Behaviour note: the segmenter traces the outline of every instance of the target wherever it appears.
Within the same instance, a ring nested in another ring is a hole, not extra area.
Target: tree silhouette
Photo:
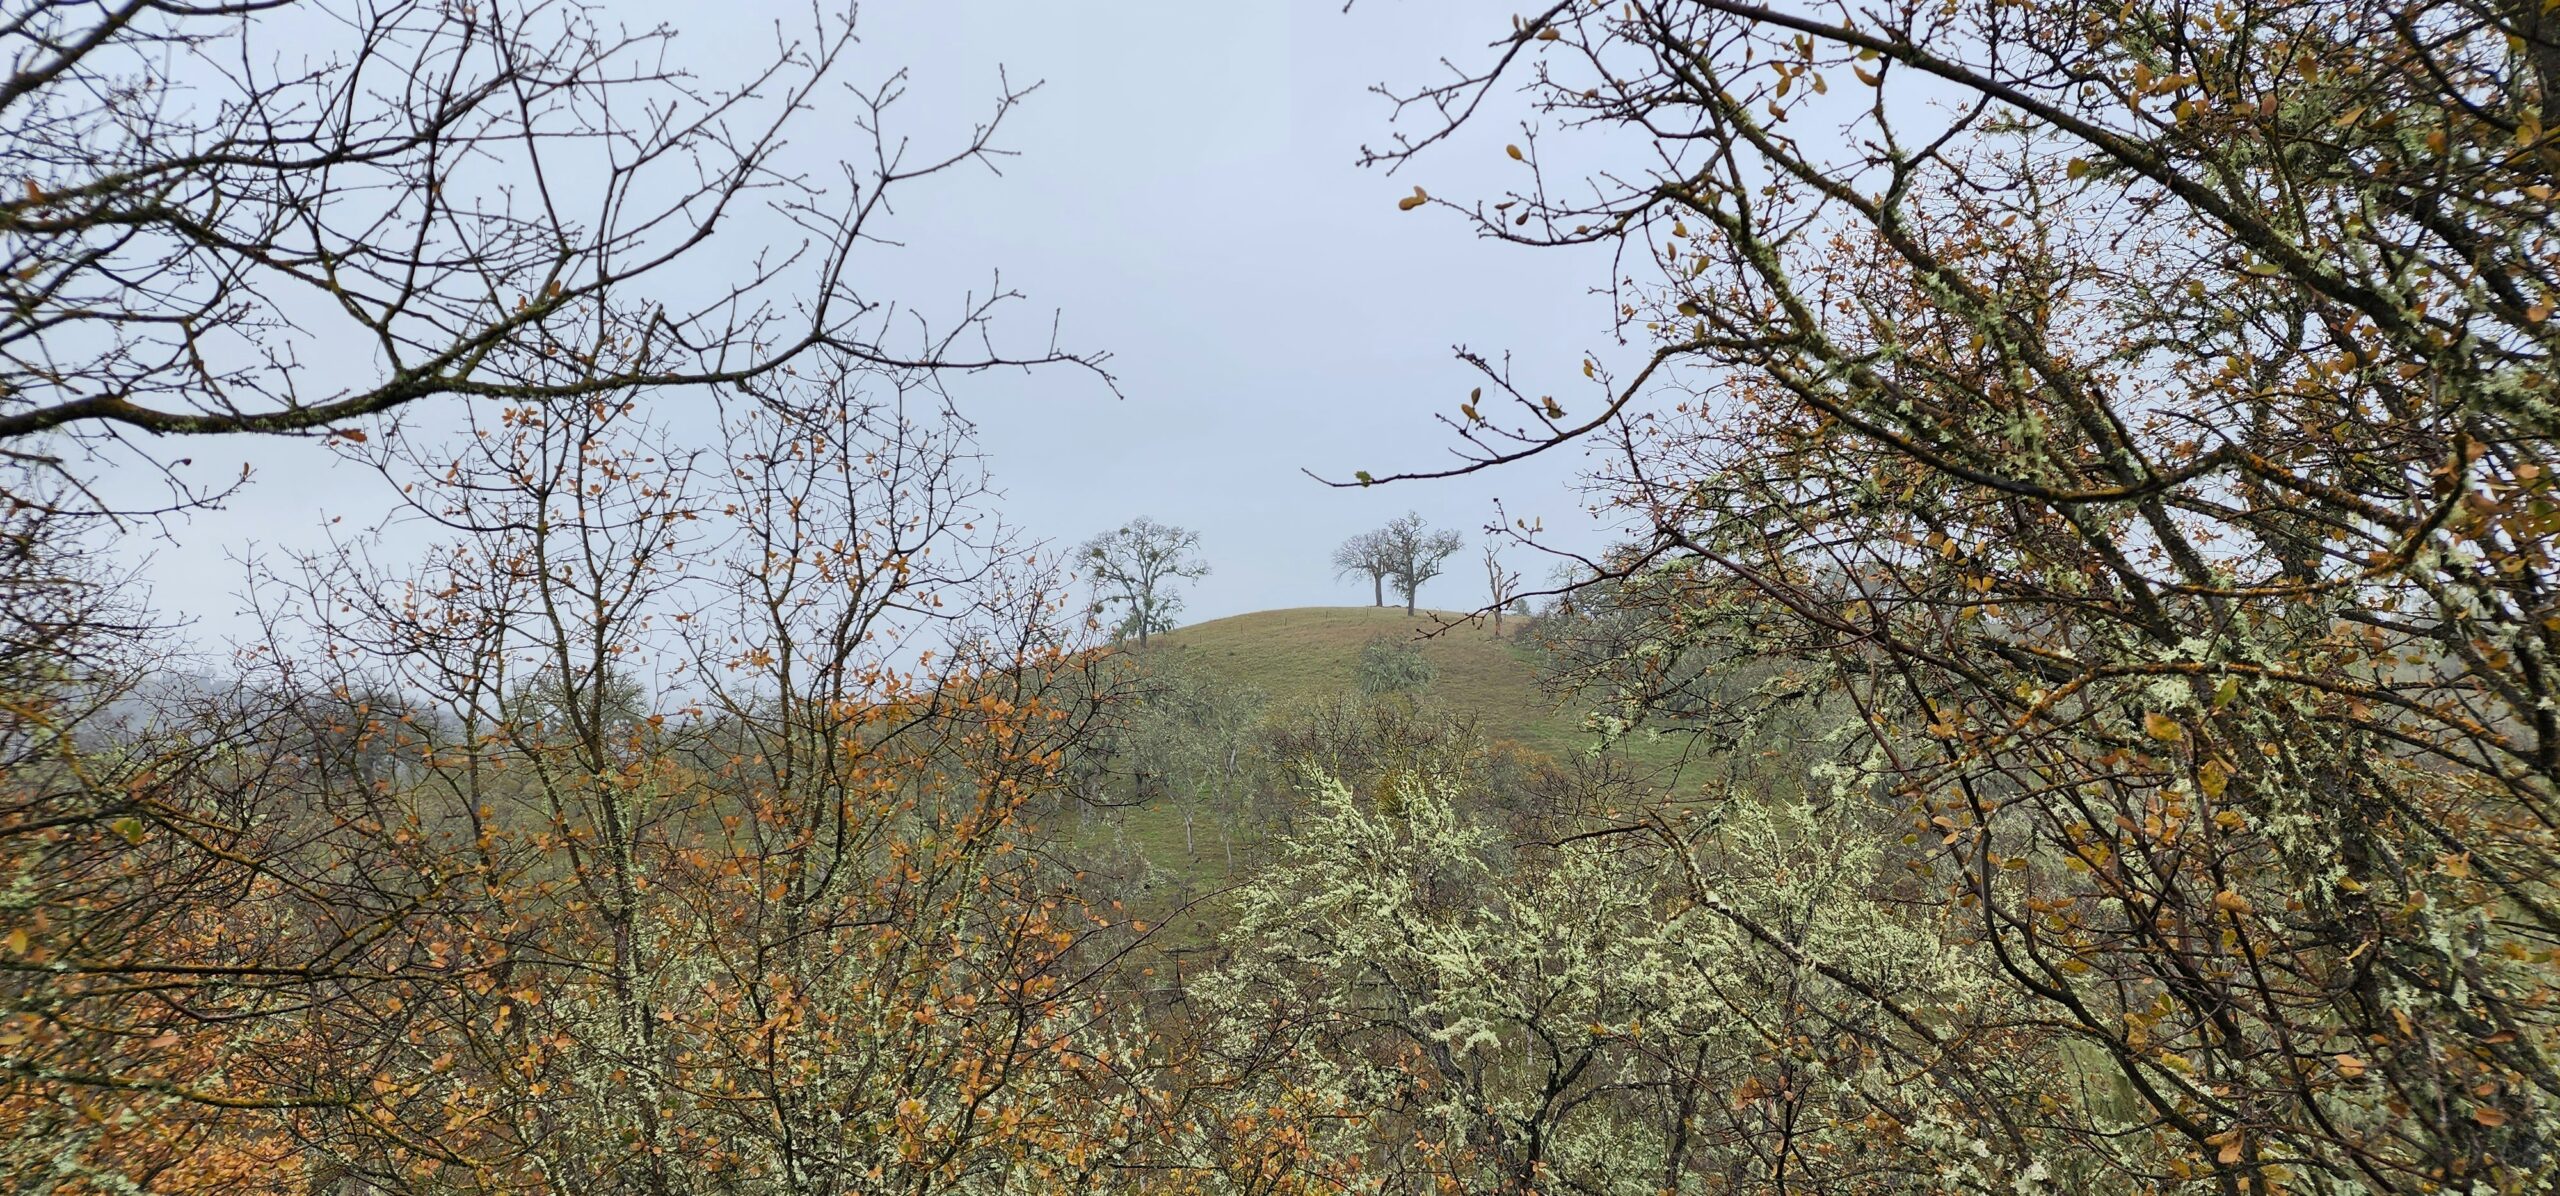
[[[1383,534],[1377,530],[1357,534],[1344,541],[1334,552],[1332,559],[1337,579],[1365,575],[1373,584],[1373,606],[1383,607],[1385,603],[1385,585],[1394,568]]]
[[[1199,537],[1194,531],[1157,522],[1142,516],[1119,528],[1094,537],[1082,546],[1077,555],[1095,590],[1092,609],[1097,616],[1116,606],[1123,612],[1112,633],[1115,640],[1134,635],[1142,647],[1153,632],[1169,630],[1183,599],[1172,583],[1206,576],[1210,567],[1197,554]]]
[[[1379,554],[1386,565],[1385,575],[1404,599],[1408,615],[1416,613],[1418,588],[1443,573],[1446,561],[1463,547],[1462,537],[1454,530],[1434,529],[1416,512],[1408,512],[1370,535],[1377,537]]]

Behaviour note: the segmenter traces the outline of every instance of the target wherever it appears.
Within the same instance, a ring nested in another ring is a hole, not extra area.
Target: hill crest
[[[1559,757],[1585,748],[1590,741],[1578,714],[1543,692],[1538,682],[1539,650],[1519,637],[1528,620],[1506,619],[1502,638],[1494,638],[1490,621],[1454,611],[1422,610],[1410,616],[1400,607],[1289,607],[1241,614],[1181,627],[1155,636],[1146,651],[1177,654],[1185,664],[1226,681],[1260,688],[1274,704],[1327,697],[1354,689],[1361,650],[1376,635],[1407,634],[1438,673],[1427,696],[1450,711],[1478,716],[1488,734]]]

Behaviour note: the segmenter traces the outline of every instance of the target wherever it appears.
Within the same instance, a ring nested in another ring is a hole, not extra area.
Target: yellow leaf
[[[1428,202],[1429,198],[1423,188],[1416,186],[1412,194],[1400,200],[1397,205],[1399,210],[1410,211]]]
[[[2175,720],[2164,714],[2157,712],[2146,712],[2144,716],[2144,728],[2151,737],[2162,742],[2176,742],[2183,738],[2183,730]]]
[[[2505,1124],[2508,1119],[2507,1114],[2495,1107],[2483,1106],[2473,1110],[2472,1116],[2475,1121],[2486,1127],[2496,1127]]]
[[[2367,1064],[2357,1056],[2342,1052],[2334,1057],[2333,1062],[2336,1069],[2342,1077],[2349,1079],[2361,1078],[2367,1069]]]
[[[27,931],[23,928],[15,928],[6,936],[5,945],[12,954],[25,955],[28,951],[30,943]]]
[[[1506,152],[1511,159],[1518,160],[1525,160],[1523,152],[1516,144],[1506,145]]]
[[[2066,169],[2066,175],[2069,179],[2077,180],[2086,176],[2090,169],[2089,164],[2085,159],[2074,158],[2069,160]]]
[[[2214,903],[2217,908],[2235,915],[2244,915],[2252,912],[2253,906],[2245,897],[2231,890],[2225,889],[2216,893]]]
[[[1539,41],[1554,41],[1560,38],[1560,31],[1554,27],[1550,26],[1540,30],[1536,36]]]

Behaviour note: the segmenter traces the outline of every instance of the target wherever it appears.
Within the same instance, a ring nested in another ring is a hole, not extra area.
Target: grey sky
[[[1582,356],[1609,346],[1601,260],[1480,243],[1448,215],[1395,209],[1416,182],[1449,194],[1486,193],[1503,182],[1502,128],[1490,126],[1395,178],[1353,165],[1360,144],[1385,140],[1389,108],[1368,85],[1422,78],[1443,54],[1472,55],[1508,25],[1504,11],[1449,3],[1362,3],[1346,16],[1334,2],[1119,0],[1107,3],[874,0],[863,7],[864,51],[846,78],[868,82],[902,64],[914,74],[901,119],[921,139],[966,132],[993,96],[998,68],[1045,85],[1006,125],[1004,178],[974,171],[928,182],[890,228],[905,246],[873,255],[865,268],[909,302],[947,309],[996,270],[1030,298],[1009,317],[1016,333],[1043,334],[1054,308],[1072,345],[1111,351],[1125,399],[1068,370],[962,379],[955,390],[989,451],[1006,518],[1032,535],[1066,545],[1140,513],[1199,529],[1215,573],[1194,587],[1185,622],[1279,606],[1366,602],[1366,582],[1332,580],[1325,559],[1337,541],[1411,507],[1476,539],[1498,493],[1514,511],[1568,529],[1587,526],[1567,484],[1580,459],[1563,453],[1481,479],[1330,492],[1301,475],[1444,463],[1450,440],[1431,415],[1452,410],[1472,381],[1448,353],[1453,342],[1516,353],[1524,372],[1578,381]],[[386,507],[378,479],[332,465],[316,444],[188,444],[206,477],[255,462],[257,481],[225,510],[196,516],[150,547],[158,601],[215,636],[231,632],[241,571],[227,558],[248,543],[305,545],[329,516],[370,522]],[[681,30],[678,54],[708,76],[769,46],[776,5],[738,0],[725,5],[614,5],[644,24],[659,10]],[[1459,608],[1482,602],[1480,570],[1461,566],[1423,592],[1426,603]],[[821,111],[798,128],[797,149],[822,156],[838,114]]]

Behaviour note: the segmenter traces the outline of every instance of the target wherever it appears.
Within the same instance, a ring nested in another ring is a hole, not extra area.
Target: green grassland
[[[1544,693],[1538,681],[1539,650],[1521,637],[1526,620],[1508,620],[1501,639],[1494,636],[1490,622],[1442,610],[1406,614],[1400,607],[1308,607],[1258,612],[1200,623],[1155,636],[1141,659],[1258,690],[1267,698],[1266,717],[1282,713],[1296,702],[1319,700],[1354,691],[1361,649],[1378,635],[1410,637],[1437,673],[1424,699],[1433,708],[1474,718],[1488,740],[1507,741],[1559,761],[1592,750],[1597,739],[1584,725],[1582,703]],[[1101,825],[1087,823],[1079,839],[1098,834],[1117,839],[1158,868],[1185,880],[1215,884],[1227,876],[1231,843],[1223,826],[1195,824],[1188,847],[1178,811],[1152,805],[1116,812]],[[1613,748],[1644,772],[1662,775],[1679,758],[1679,743],[1638,739]]]
[[[1591,740],[1577,713],[1561,712],[1537,685],[1535,649],[1516,638],[1526,621],[1506,621],[1506,638],[1494,639],[1489,621],[1475,621],[1453,612],[1423,611],[1409,617],[1401,608],[1315,607],[1256,612],[1181,628],[1157,638],[1147,651],[1179,657],[1184,665],[1229,682],[1261,689],[1275,708],[1296,700],[1328,697],[1353,688],[1360,653],[1367,642],[1380,635],[1411,637],[1438,673],[1427,696],[1441,708],[1479,718],[1487,734],[1557,756],[1585,749]]]

